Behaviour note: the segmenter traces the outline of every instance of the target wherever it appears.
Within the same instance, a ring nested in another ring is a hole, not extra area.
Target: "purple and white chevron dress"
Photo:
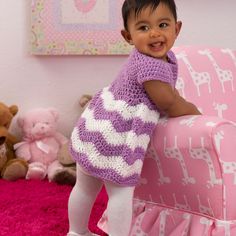
[[[148,97],[145,91],[142,83],[149,80],[159,80],[169,83],[174,87],[177,77],[177,65],[175,56],[171,50],[168,54],[169,63],[142,54],[134,49],[118,76],[110,86],[104,88],[95,95],[86,109],[81,116],[74,129],[71,136],[71,153],[73,157],[86,172],[91,175],[107,181],[126,186],[135,186],[139,179],[146,150],[150,140],[150,137],[159,119],[159,112],[155,105]]]

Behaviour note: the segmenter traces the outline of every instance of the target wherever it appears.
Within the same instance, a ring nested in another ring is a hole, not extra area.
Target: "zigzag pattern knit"
[[[143,87],[142,83],[149,80],[159,80],[169,83],[174,87],[177,77],[177,65],[175,55],[170,51],[168,54],[169,63],[141,54],[135,49],[130,55],[127,61],[115,81],[109,86],[103,89],[95,95],[77,123],[72,133],[71,140],[71,153],[73,157],[85,171],[92,175],[101,179],[114,182],[121,185],[130,186],[136,185],[139,179],[146,150],[150,140],[150,137],[159,119],[159,111],[148,97]]]

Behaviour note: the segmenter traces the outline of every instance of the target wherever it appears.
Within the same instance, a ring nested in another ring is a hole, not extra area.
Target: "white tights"
[[[100,180],[84,173],[80,169],[77,165],[77,180],[75,185],[70,195],[68,207],[69,219],[69,231],[68,235],[93,235],[88,233],[88,223],[91,210],[98,194],[102,188],[103,182]],[[110,182],[104,182],[108,195],[109,199],[107,207],[108,221],[108,230],[109,236],[128,236],[131,224],[132,218],[132,203],[133,197],[134,187],[126,187],[120,186]]]

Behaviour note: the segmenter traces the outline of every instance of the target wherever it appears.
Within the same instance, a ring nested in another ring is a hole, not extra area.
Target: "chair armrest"
[[[144,163],[140,184],[136,189],[134,197],[172,208],[179,209],[224,220],[229,219],[236,219],[236,213],[233,209],[234,201],[236,197],[236,156],[235,152],[236,142],[236,127],[233,122],[216,117],[203,115],[201,116],[185,116],[174,118],[161,118],[152,136]]]

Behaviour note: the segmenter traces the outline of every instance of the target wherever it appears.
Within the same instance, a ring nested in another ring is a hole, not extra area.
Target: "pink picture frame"
[[[121,5],[122,7],[123,0],[31,0],[31,53],[34,55],[125,55],[130,52],[131,48],[122,37],[120,33],[122,27]]]

